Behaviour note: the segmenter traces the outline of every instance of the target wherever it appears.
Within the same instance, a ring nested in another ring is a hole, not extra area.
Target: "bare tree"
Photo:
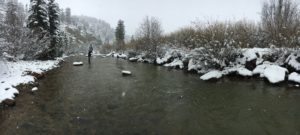
[[[138,39],[143,40],[141,41],[142,43],[140,49],[149,51],[149,52],[153,53],[157,53],[157,49],[160,42],[159,42],[163,32],[160,21],[156,18],[154,17],[148,18],[150,17],[146,16],[142,23],[137,31],[137,35]]]
[[[295,35],[299,34],[300,26],[300,15],[298,7],[298,2],[297,4],[295,0],[269,0],[263,4],[262,13],[261,12],[262,22],[262,26],[264,31],[273,44],[277,45],[281,45],[286,43],[286,41],[290,41],[287,43],[291,45],[297,40],[297,36]]]

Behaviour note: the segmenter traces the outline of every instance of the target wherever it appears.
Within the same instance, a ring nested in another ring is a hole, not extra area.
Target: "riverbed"
[[[0,135],[7,135],[64,135],[68,134],[77,135],[159,135],[228,135],[239,134],[280,135],[284,134],[295,135],[300,134],[300,89],[288,86],[276,86],[266,83],[260,79],[235,79],[229,78],[214,82],[206,82],[199,79],[199,75],[187,73],[179,70],[173,70],[163,67],[140,63],[131,63],[124,60],[109,58],[93,57],[89,65],[86,57],[68,57],[61,68],[49,72],[45,79],[40,80],[39,91],[33,94],[23,92],[17,99],[17,107],[1,109],[0,118]],[[84,66],[75,67],[71,64],[75,61],[84,61]],[[133,76],[122,76],[121,70],[128,70],[132,72]]]

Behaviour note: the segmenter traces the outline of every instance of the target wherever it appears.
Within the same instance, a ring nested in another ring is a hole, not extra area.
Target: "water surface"
[[[251,135],[255,134],[260,135],[296,135],[300,134],[300,90],[286,86],[272,86],[259,79],[224,79],[214,83],[201,81],[198,75],[189,74],[182,71],[172,70],[162,67],[139,63],[130,63],[126,61],[109,58],[93,58],[90,64],[79,67],[72,66],[72,61],[83,61],[87,64],[87,57],[72,57],[67,59],[62,68],[50,72],[45,79],[40,81],[39,91],[34,94],[23,93],[17,100],[17,107],[1,110],[0,117],[0,135],[7,135],[85,135],[164,135],[231,135],[240,134]],[[121,70],[129,70],[133,72],[133,77],[122,77]]]

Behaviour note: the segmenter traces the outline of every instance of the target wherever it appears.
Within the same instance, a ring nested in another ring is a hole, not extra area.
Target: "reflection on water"
[[[136,63],[129,63],[126,61],[107,58],[92,58],[91,63],[88,65],[88,59],[83,57],[71,57],[63,64],[63,68],[54,71],[41,81],[40,90],[35,95],[25,94],[21,97],[16,99],[18,104],[16,108],[1,111],[0,124],[0,131],[1,135],[13,135],[17,134],[26,135],[40,134],[51,135],[63,135],[68,134],[79,135],[86,134],[109,135],[180,135],[219,134],[223,135],[242,134],[276,134],[280,135],[285,134],[300,134],[300,91],[291,88],[274,86],[267,84],[260,80],[255,79],[247,80],[233,80],[225,79],[216,83],[206,82],[199,80],[199,76],[185,73],[181,71],[173,70],[146,64]],[[87,64],[81,67],[73,67],[71,63],[74,61],[86,61]],[[120,70],[129,70],[133,72],[133,76],[129,77],[123,77]]]

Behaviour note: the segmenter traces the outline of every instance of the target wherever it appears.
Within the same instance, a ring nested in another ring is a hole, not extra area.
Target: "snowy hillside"
[[[62,22],[61,27],[61,31],[63,31],[64,32],[66,36],[67,44],[65,48],[65,53],[69,54],[76,53],[85,53],[86,51],[87,45],[91,44],[95,45],[96,52],[97,52],[99,47],[105,43],[111,43],[114,39],[114,31],[109,24],[102,20],[100,20],[95,18],[84,16],[73,16],[72,19],[73,20],[71,24],[65,23],[67,22]]]

